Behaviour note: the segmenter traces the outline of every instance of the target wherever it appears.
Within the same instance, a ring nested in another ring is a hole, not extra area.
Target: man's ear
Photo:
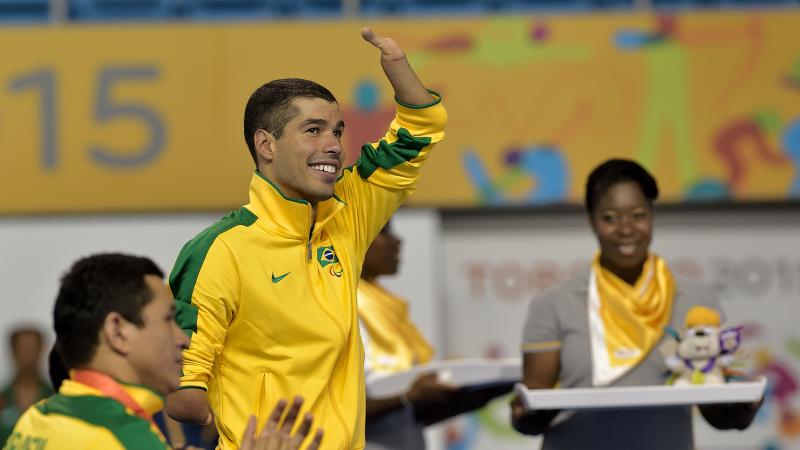
[[[277,140],[274,135],[263,129],[258,129],[254,134],[254,144],[257,156],[261,160],[267,163],[271,163],[274,158],[274,153]]]
[[[116,312],[111,312],[106,316],[101,330],[100,343],[104,342],[113,352],[124,356],[129,353],[133,344],[132,337],[132,333],[136,327],[136,325],[128,321],[120,314]]]

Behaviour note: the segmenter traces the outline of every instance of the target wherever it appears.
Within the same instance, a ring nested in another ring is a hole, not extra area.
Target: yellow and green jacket
[[[318,203],[315,222],[311,224],[312,208],[308,202],[287,197],[269,180],[256,171],[250,183],[250,202],[209,227],[184,246],[168,280],[178,308],[178,321],[190,337],[190,348],[184,352],[182,388],[206,389],[220,436],[219,449],[236,449],[250,414],[255,414],[261,428],[277,400],[302,395],[305,399],[303,410],[313,412],[316,425],[325,429],[324,448],[346,450],[364,448],[364,355],[359,333],[356,296],[361,267],[368,246],[395,210],[413,190],[422,165],[434,144],[443,139],[446,113],[437,96],[436,102],[420,107],[398,104],[396,117],[385,137],[376,144],[366,144],[356,165],[345,170],[336,185],[334,198]]]
[[[119,449],[136,450],[162,450],[170,448],[161,432],[149,421],[136,415],[116,400],[104,396],[95,389],[72,380],[65,380],[58,393],[35,404],[21,416],[5,445],[3,450],[115,450]],[[151,415],[163,409],[163,397],[145,387],[120,383],[123,389]]]

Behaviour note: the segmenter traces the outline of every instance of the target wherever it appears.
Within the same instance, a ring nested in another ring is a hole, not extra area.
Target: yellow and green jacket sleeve
[[[431,91],[435,99],[430,104],[417,106],[404,104],[398,101],[396,116],[384,138],[375,143],[365,144],[362,148],[360,157],[352,169],[346,169],[336,188],[336,193],[348,203],[347,213],[354,215],[352,219],[356,227],[355,231],[359,246],[364,252],[385,223],[402,203],[407,196],[413,193],[421,168],[435,145],[445,137],[444,129],[447,121],[447,114],[438,94]]]
[[[253,217],[246,209],[242,208],[226,217],[204,231],[184,246],[170,275],[169,282],[170,288],[176,301],[177,312],[176,319],[190,339],[191,345],[183,354],[184,361],[181,382],[181,388],[199,388],[207,391],[212,374],[212,368],[216,358],[222,350],[230,323],[236,313],[239,300],[238,276],[232,255],[220,234],[238,225],[252,223]]]

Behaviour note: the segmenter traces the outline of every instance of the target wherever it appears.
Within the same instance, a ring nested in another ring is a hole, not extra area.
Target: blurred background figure
[[[667,263],[650,249],[654,227],[653,203],[660,195],[656,180],[641,166],[632,160],[612,159],[597,166],[587,178],[585,201],[589,221],[599,247],[591,265],[581,269],[531,302],[523,334],[523,383],[531,389],[572,388],[665,385],[669,374],[662,354],[656,350],[667,326],[678,329],[692,306],[703,306],[718,314],[722,313],[718,294],[708,286],[683,278],[674,277]],[[524,410],[517,397],[512,404],[512,422],[519,432],[532,435],[544,434],[543,449],[556,450],[584,448],[607,449],[692,450],[694,446],[691,408],[687,406],[654,407],[567,411],[549,410]],[[699,410],[710,425],[721,430],[743,430],[750,425],[760,404],[700,405]]]
[[[47,397],[53,393],[51,386],[43,377],[42,358],[44,339],[42,333],[36,328],[27,326],[18,328],[11,332],[8,340],[12,357],[13,373],[10,381],[4,385],[0,394],[0,447],[5,443],[21,413],[40,399]]]
[[[366,426],[367,450],[420,450],[426,448],[423,432],[424,427],[460,414],[480,408],[492,399],[511,391],[512,384],[494,386],[483,389],[457,388],[439,380],[435,373],[429,373],[418,376],[408,391],[398,396],[383,398],[370,397],[369,381],[374,378],[411,370],[415,365],[429,362],[434,354],[433,348],[411,320],[408,304],[405,300],[391,293],[377,283],[377,277],[397,274],[400,261],[400,239],[392,233],[390,221],[384,227],[368,249],[363,266],[358,291],[358,310],[361,328],[361,335],[365,350],[365,370],[367,383]]]

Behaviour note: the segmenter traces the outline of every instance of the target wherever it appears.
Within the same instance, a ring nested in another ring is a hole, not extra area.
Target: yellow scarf
[[[409,318],[407,302],[391,294],[380,286],[361,279],[358,288],[358,311],[360,320],[367,333],[363,337],[365,346],[369,347],[369,361],[371,369],[375,374],[390,374],[411,369],[414,365],[429,362],[433,354],[433,349]]]
[[[599,386],[609,385],[641,361],[659,341],[670,319],[675,287],[675,283],[665,261],[654,254],[650,254],[644,265],[642,273],[633,287],[600,265],[598,254],[593,261],[589,287],[589,316],[593,366],[593,385]]]

